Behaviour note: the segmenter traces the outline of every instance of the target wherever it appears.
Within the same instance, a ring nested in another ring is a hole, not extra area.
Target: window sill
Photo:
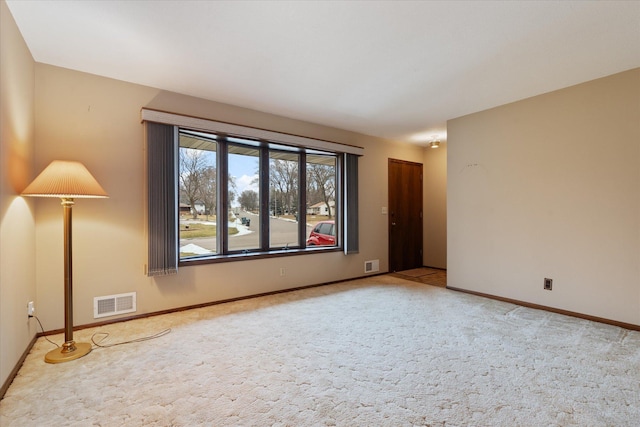
[[[225,255],[214,255],[206,257],[189,258],[179,260],[179,267],[184,267],[196,265],[232,262],[239,261],[245,261],[261,259],[284,257],[315,254],[333,252],[342,252],[344,248],[338,247],[314,247],[316,248],[296,249],[289,249],[275,250],[267,252],[259,252],[241,253]]]

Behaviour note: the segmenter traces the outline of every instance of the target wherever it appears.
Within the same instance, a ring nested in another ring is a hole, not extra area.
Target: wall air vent
[[[364,268],[364,272],[367,273],[378,272],[379,270],[379,260],[372,260],[368,261],[365,261]]]
[[[136,312],[136,292],[135,292],[121,294],[97,297],[94,297],[94,318],[98,318],[116,315],[126,313]]]

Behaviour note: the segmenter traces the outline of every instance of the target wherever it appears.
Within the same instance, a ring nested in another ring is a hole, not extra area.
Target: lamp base
[[[57,363],[61,363],[77,359],[86,355],[93,349],[90,343],[76,343],[71,341],[65,343],[62,347],[52,350],[45,355],[45,362],[54,364]]]

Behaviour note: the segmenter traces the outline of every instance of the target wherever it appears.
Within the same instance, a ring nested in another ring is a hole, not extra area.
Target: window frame
[[[259,242],[257,248],[245,249],[231,249],[229,243],[229,226],[218,227],[216,253],[190,257],[180,257],[178,243],[178,265],[182,266],[278,256],[296,255],[323,252],[337,252],[344,251],[341,227],[343,223],[343,186],[340,181],[344,165],[342,153],[332,152],[284,144],[278,141],[270,141],[250,139],[240,135],[219,134],[183,127],[177,127],[178,149],[182,148],[179,141],[180,135],[194,136],[199,133],[203,140],[209,139],[216,142],[217,200],[217,224],[228,224],[231,205],[229,195],[229,155],[232,154],[230,147],[245,147],[258,150],[259,198]],[[336,244],[329,246],[306,246],[307,230],[306,221],[298,221],[297,243],[292,246],[271,246],[270,207],[270,195],[271,153],[290,153],[295,155],[297,164],[297,197],[298,215],[306,218],[307,178],[307,152],[316,155],[328,156],[335,159],[335,208],[333,214]]]

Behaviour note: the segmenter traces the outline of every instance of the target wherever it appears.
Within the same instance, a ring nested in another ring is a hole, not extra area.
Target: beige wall
[[[640,325],[640,68],[449,121],[448,126],[448,284],[452,286]],[[544,277],[553,278],[553,291],[542,290]]]
[[[93,323],[93,297],[133,291],[137,292],[138,314],[289,288],[363,276],[365,260],[379,259],[381,272],[388,270],[388,248],[386,216],[381,215],[381,207],[387,206],[387,162],[389,157],[421,162],[424,155],[423,148],[383,140],[327,127],[285,118],[42,64],[36,64],[36,166],[39,171],[56,158],[82,161],[111,196],[105,200],[77,200],[74,209],[74,310],[76,324]],[[359,164],[360,254],[346,256],[340,253],[330,253],[187,267],[182,267],[176,276],[151,279],[142,274],[146,262],[143,128],[140,122],[141,107],[146,107],[362,146],[366,151]],[[37,266],[37,290],[39,310],[46,329],[62,328],[63,324],[61,207],[56,200],[38,199],[36,212]],[[280,267],[286,268],[286,276],[280,277]]]
[[[438,149],[426,148],[424,152],[423,182],[424,224],[423,262],[424,266],[447,269],[447,213],[446,209],[447,189],[447,143],[443,141]]]
[[[36,300],[35,263],[34,255],[35,249],[34,220],[32,213],[32,202],[18,196],[33,177],[34,129],[34,62],[4,1],[0,1],[0,387],[5,382],[36,332],[35,323],[27,319],[26,302]]]

